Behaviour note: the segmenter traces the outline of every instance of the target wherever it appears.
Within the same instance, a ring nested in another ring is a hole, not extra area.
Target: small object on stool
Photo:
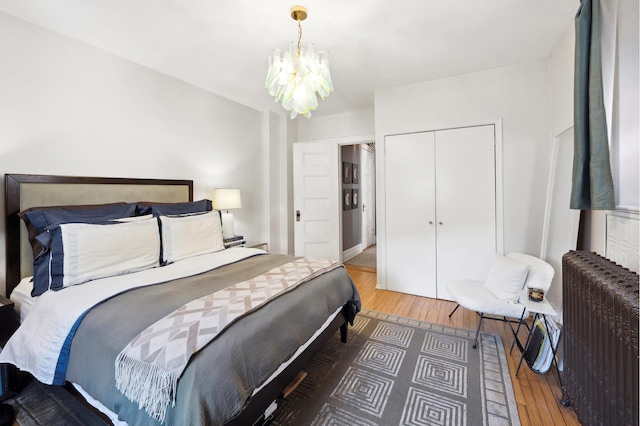
[[[13,408],[11,405],[3,403],[4,404],[0,404],[0,426],[7,426],[11,425],[14,419],[15,413]]]
[[[543,300],[544,296],[544,290],[537,288],[528,288],[528,299],[534,302],[540,302]]]

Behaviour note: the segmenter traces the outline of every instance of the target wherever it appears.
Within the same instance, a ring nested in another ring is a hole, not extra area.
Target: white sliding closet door
[[[437,232],[437,298],[451,300],[446,284],[453,279],[469,279],[484,281],[489,274],[496,252],[496,198],[494,125],[437,131],[435,135],[436,178]]]
[[[417,133],[385,137],[386,199],[386,257],[387,261],[386,276],[387,289],[429,297],[436,298],[435,204],[434,169],[434,132]]]
[[[386,257],[385,272],[386,289],[441,299],[451,299],[446,284],[453,279],[469,279],[485,281],[497,249],[496,208],[496,165],[494,125],[488,125],[390,136],[385,137],[385,243]]]

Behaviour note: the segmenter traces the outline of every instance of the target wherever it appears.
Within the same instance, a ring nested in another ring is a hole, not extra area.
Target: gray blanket
[[[237,415],[247,403],[254,389],[261,384],[308,339],[337,308],[349,303],[360,306],[359,294],[344,268],[338,268],[301,286],[297,289],[274,300],[228,327],[226,331],[195,355],[179,381],[176,406],[168,410],[166,424],[184,425],[191,424],[223,424]],[[291,257],[276,255],[265,255],[254,257],[202,274],[168,283],[136,289],[102,303],[89,312],[80,325],[72,342],[67,380],[79,384],[91,395],[132,425],[152,425],[158,423],[118,391],[115,386],[114,360],[119,352],[144,328],[189,301],[247,279],[290,261]]]

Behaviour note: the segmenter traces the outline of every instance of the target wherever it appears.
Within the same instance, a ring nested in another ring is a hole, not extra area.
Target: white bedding
[[[24,277],[14,289],[10,295],[10,300],[14,301],[14,307],[16,312],[19,316],[19,322],[22,323],[28,315],[33,305],[39,297],[30,296],[33,285],[31,281],[33,277]]]
[[[259,249],[234,248],[217,252],[188,258],[160,268],[154,268],[126,275],[113,276],[66,288],[60,291],[48,291],[37,297],[29,307],[20,326],[0,354],[0,362],[10,363],[22,370],[30,373],[40,381],[46,384],[52,384],[60,350],[74,324],[81,315],[96,304],[112,296],[134,288],[175,279],[204,272],[211,269],[238,261],[265,252]],[[24,315],[21,308],[21,319]],[[27,303],[20,307],[26,307]]]

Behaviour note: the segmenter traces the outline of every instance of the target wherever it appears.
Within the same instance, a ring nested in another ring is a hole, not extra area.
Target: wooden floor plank
[[[504,345],[521,423],[524,426],[545,425],[580,425],[575,412],[570,408],[560,405],[561,391],[554,369],[545,376],[534,373],[524,363],[517,377],[514,375],[521,357],[517,347],[509,354],[513,337],[508,324],[497,321],[483,321],[481,331],[500,335]],[[396,315],[418,319],[423,321],[476,331],[479,318],[477,314],[461,307],[449,318],[449,314],[456,305],[452,302],[376,289],[376,273],[348,266],[348,271],[359,290],[363,306],[368,309]],[[526,329],[518,333],[522,342],[526,337]]]
[[[529,419],[528,410],[526,405],[519,403],[518,404],[518,409],[520,420],[522,426],[528,426],[532,424]]]

